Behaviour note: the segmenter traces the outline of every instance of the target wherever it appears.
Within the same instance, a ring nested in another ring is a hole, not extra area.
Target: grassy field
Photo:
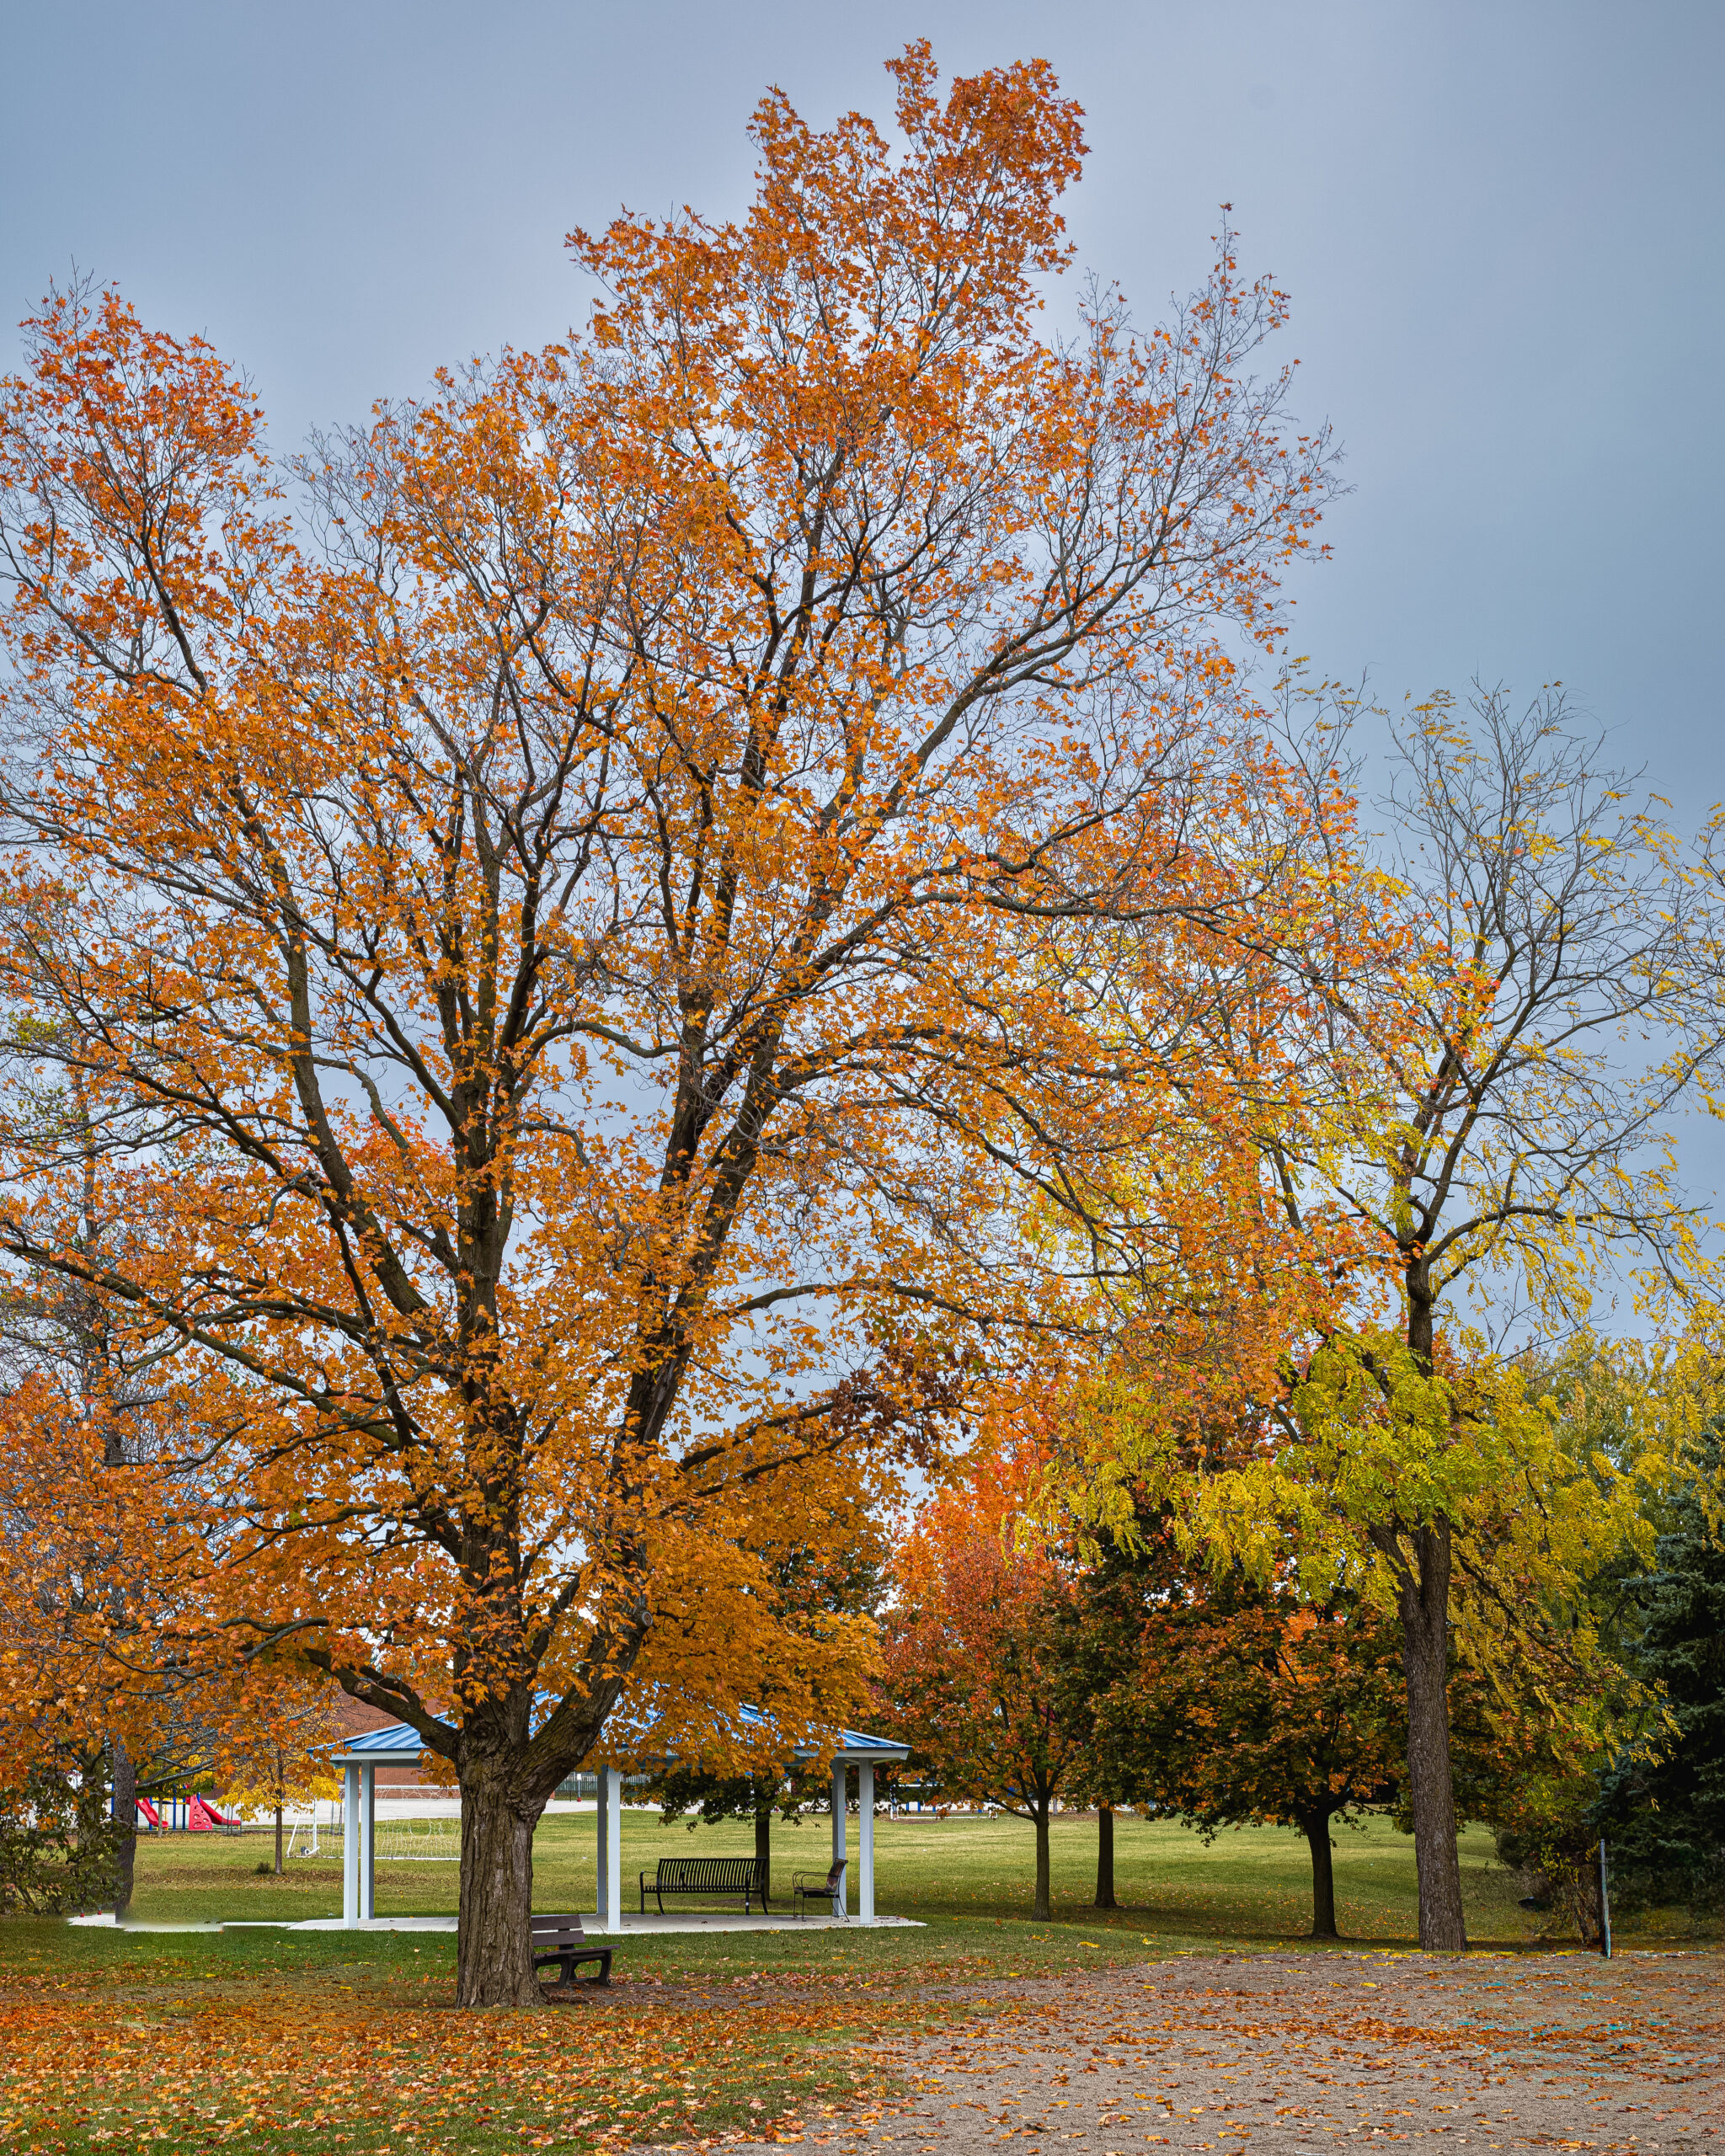
[[[1263,1944],[1297,1939],[1311,1928],[1310,1860],[1302,1836],[1278,1828],[1230,1831],[1208,1847],[1188,1830],[1126,1815],[1116,1822],[1116,1913],[1094,1912],[1095,1822],[1076,1817],[1056,1821],[1051,1841],[1055,1921],[1163,1939]],[[1033,1846],[1031,1829],[1017,1820],[914,1816],[876,1822],[877,1903],[880,1911],[939,1924],[948,1919],[1019,1922],[1029,1916]],[[254,1876],[272,1849],[268,1835],[162,1837],[140,1844],[134,1916],[142,1922],[202,1922],[339,1914],[341,1886],[338,1862],[291,1859],[285,1880]],[[1412,1940],[1416,1922],[1413,1844],[1383,1819],[1335,1835],[1338,1920],[1344,1935],[1375,1943]],[[535,1841],[535,1903],[541,1908],[593,1908],[595,1897],[594,1818],[579,1813],[547,1818]],[[1477,1940],[1519,1945],[1535,1937],[1539,1921],[1518,1908],[1510,1875],[1495,1863],[1489,1835],[1471,1829],[1461,1844],[1471,1935]],[[665,1853],[748,1854],[753,1848],[750,1825],[662,1826],[655,1812],[626,1812],[622,1855],[627,1907],[635,1906],[637,1875]],[[381,1862],[377,1869],[379,1913],[429,1913],[455,1909],[458,1868],[454,1863]],[[794,1828],[774,1822],[774,1892],[788,1900],[792,1870],[825,1866],[829,1822],[813,1816]],[[857,1827],[849,1826],[853,1878]]]
[[[549,2147],[608,2156],[644,2141],[700,2146],[725,2135],[812,2140],[840,2116],[862,2122],[898,2098],[882,2041],[1001,2010],[1022,1977],[1084,1988],[1076,1973],[1183,1954],[1246,1953],[1299,1944],[1310,1923],[1309,1857],[1296,1834],[1264,1830],[1226,1834],[1210,1847],[1171,1825],[1123,1817],[1116,1829],[1117,1911],[1093,1910],[1094,1821],[1062,1819],[1054,1831],[1054,1920],[1029,1918],[1033,1836],[1016,1820],[915,1817],[877,1822],[877,1893],[882,1912],[920,1919],[919,1929],[638,1935],[622,1943],[614,1988],[548,2015],[454,2015],[451,1936],[250,1929],[128,1932],[14,1918],[0,1924],[0,2148],[84,2156],[148,2145],[158,2156],[396,2156],[399,2119],[414,2118],[413,2156],[480,2156]],[[136,1918],[186,1925],[339,1913],[341,1874],[334,1863],[295,1860],[286,1881],[257,1876],[269,1835],[151,1838],[139,1848]],[[1394,1956],[1413,1944],[1415,1882],[1411,1843],[1377,1820],[1337,1838],[1338,1908],[1351,1944]],[[548,1819],[536,1843],[536,1906],[593,1907],[595,1822],[590,1813]],[[1525,1951],[1534,1928],[1482,1833],[1462,1844],[1472,1939],[1487,1949]],[[665,1853],[747,1854],[752,1834],[743,1823],[690,1832],[638,1811],[624,1821],[625,1882]],[[433,1914],[455,1907],[457,1865],[400,1862],[379,1865],[381,1911]],[[827,1820],[775,1828],[774,1887],[783,1894],[793,1868],[825,1866]]]

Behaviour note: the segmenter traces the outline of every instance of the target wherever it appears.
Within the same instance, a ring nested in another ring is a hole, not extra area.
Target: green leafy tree
[[[1609,1837],[1613,1869],[1629,1904],[1683,1899],[1696,1914],[1717,1910],[1725,1894],[1725,1537],[1721,1534],[1720,1499],[1725,1493],[1725,1446],[1715,1425],[1701,1451],[1693,1476],[1676,1497],[1669,1525],[1657,1542],[1654,1564],[1632,1584],[1640,1621],[1635,1657],[1641,1677],[1661,1689],[1674,1726],[1655,1756],[1631,1756],[1613,1763],[1605,1775],[1596,1818]]]
[[[1694,1212],[1676,1185],[1668,1121],[1718,1043],[1718,1010],[1708,990],[1705,904],[1656,801],[1635,802],[1631,780],[1604,765],[1553,689],[1518,712],[1498,691],[1478,693],[1467,713],[1437,697],[1395,733],[1385,831],[1371,874],[1333,886],[1337,907],[1353,909],[1365,880],[1384,929],[1377,951],[1314,927],[1282,952],[1306,1000],[1279,1022],[1299,1031],[1303,1116],[1265,1111],[1262,1144],[1267,1187],[1278,1191],[1291,1233],[1309,1235],[1313,1271],[1354,1283],[1354,1307],[1291,1353],[1282,1439],[1265,1456],[1195,1478],[1169,1465],[1164,1481],[1220,1550],[1263,1569],[1292,1518],[1308,1550],[1328,1536],[1339,1566],[1369,1565],[1401,1622],[1422,1945],[1450,1951],[1465,1946],[1447,1687],[1455,1628],[1487,1607],[1489,1589],[1468,1601],[1467,1577],[1483,1582],[1506,1534],[1540,1581],[1541,1606],[1572,1598],[1621,1541],[1622,1491],[1563,1449],[1533,1398],[1514,1400],[1514,1379],[1487,1370],[1457,1319],[1469,1294],[1511,1292],[1568,1328],[1586,1312],[1589,1279],[1600,1265],[1637,1257],[1674,1279],[1695,1271]],[[1263,1060],[1256,1002],[1216,1001],[1208,1011],[1211,1054],[1243,1099]],[[1133,1474],[1167,1449],[1167,1414],[1156,1388],[1098,1419]],[[1332,731],[1311,766],[1314,798],[1334,787],[1338,745]]]
[[[1157,1725],[1142,1713],[1140,1694],[1153,1653],[1168,1644],[1167,1610],[1183,1589],[1190,1569],[1176,1546],[1166,1516],[1138,1518],[1129,1538],[1107,1538],[1088,1553],[1090,1562],[1075,1565],[1071,1591],[1052,1604],[1064,1726],[1081,1734],[1080,1749],[1068,1775],[1068,1794],[1094,1805],[1097,1817],[1096,1907],[1116,1908],[1114,1829],[1116,1810],[1159,1801],[1162,1781]]]
[[[43,1916],[93,1908],[115,1899],[122,1852],[132,1839],[130,1828],[110,1815],[110,1764],[103,1746],[64,1744],[40,1750],[16,1778],[0,1784],[0,1906]]]
[[[1225,1826],[1248,1822],[1295,1825],[1306,1837],[1313,1862],[1313,1936],[1337,1936],[1331,1826],[1393,1801],[1401,1785],[1405,1759],[1405,1720],[1396,1626],[1356,1592],[1338,1591],[1318,1603],[1304,1600],[1288,1577],[1263,1584],[1238,1568],[1218,1576],[1196,1567],[1176,1593],[1147,1598],[1140,1616],[1138,1665],[1097,1702],[1095,1744],[1124,1784],[1145,1792],[1210,1837]]]

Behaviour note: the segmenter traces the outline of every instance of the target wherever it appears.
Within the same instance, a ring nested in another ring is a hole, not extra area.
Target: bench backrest
[[[735,1887],[739,1891],[754,1883],[762,1869],[754,1858],[680,1857],[658,1860],[656,1884],[661,1888],[681,1886],[694,1889]]]
[[[547,1937],[580,1943],[585,1941],[585,1934],[580,1916],[577,1914],[542,1914],[535,1913],[530,1919],[530,1936],[535,1942]]]

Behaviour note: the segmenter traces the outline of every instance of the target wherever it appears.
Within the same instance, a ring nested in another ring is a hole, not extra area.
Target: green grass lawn
[[[1117,1912],[1094,1912],[1095,1822],[1076,1817],[1056,1820],[1051,1839],[1055,1921],[1189,1944],[1201,1940],[1261,1944],[1299,1938],[1311,1929],[1310,1859],[1302,1836],[1267,1828],[1226,1833],[1209,1846],[1180,1827],[1123,1815],[1115,1824]],[[940,1925],[951,1920],[1017,1923],[1029,1919],[1033,1868],[1033,1831],[1018,1820],[916,1816],[876,1822],[877,1903],[881,1911]],[[342,1892],[339,1863],[293,1858],[285,1880],[255,1876],[255,1866],[272,1854],[268,1834],[148,1838],[139,1845],[135,1918],[157,1923],[339,1915]],[[1361,1830],[1338,1830],[1335,1860],[1338,1920],[1344,1935],[1375,1943],[1413,1940],[1417,1916],[1413,1844],[1386,1820],[1373,1819]],[[595,1901],[595,1824],[591,1813],[550,1817],[535,1839],[535,1903],[541,1908],[593,1908]],[[1463,1835],[1462,1853],[1471,1936],[1482,1942],[1521,1943],[1535,1938],[1540,1921],[1517,1908],[1510,1876],[1494,1861],[1489,1833],[1476,1828]],[[660,1824],[656,1812],[630,1810],[624,1816],[622,1859],[626,1908],[637,1905],[636,1876],[667,1853],[749,1854],[753,1829],[743,1821],[713,1827]],[[377,1865],[379,1914],[454,1911],[457,1892],[457,1864],[400,1861]],[[827,1818],[814,1815],[795,1828],[774,1822],[773,1891],[788,1901],[792,1870],[824,1867],[829,1849]],[[854,1877],[857,1823],[849,1833]]]
[[[873,2047],[881,2038],[981,2012],[1014,1987],[972,1992],[975,1980],[1044,1977],[1170,1955],[1244,1952],[1299,1944],[1310,1924],[1309,1858],[1302,1838],[1289,1832],[1246,1829],[1206,1845],[1179,1828],[1123,1817],[1116,1824],[1117,1911],[1093,1910],[1095,1822],[1061,1819],[1053,1833],[1054,1920],[1030,1918],[1033,1836],[1016,1820],[915,1817],[877,1822],[877,1885],[881,1911],[919,1919],[921,1928],[637,1935],[622,1941],[613,1991],[547,2015],[454,2015],[452,1935],[251,1929],[131,1932],[14,1918],[0,1924],[0,2147],[99,2156],[149,2143],[158,2156],[389,2156],[394,2120],[412,2112],[419,2156],[486,2156],[549,2146],[601,2156],[645,2137],[696,2143],[741,2132],[800,2136],[804,2118],[892,2100],[895,2075]],[[285,1881],[256,1876],[272,1838],[256,1833],[150,1838],[139,1846],[136,1916],[178,1924],[339,1913],[339,1865],[295,1859]],[[1412,1844],[1383,1820],[1337,1836],[1338,1911],[1350,1942],[1393,1952],[1413,1945],[1415,1905]],[[1534,1926],[1482,1831],[1461,1845],[1472,1939],[1499,1951],[1532,1944]],[[595,1822],[589,1813],[547,1819],[536,1840],[536,1906],[592,1908]],[[663,1826],[646,1811],[625,1815],[625,1884],[665,1853],[749,1854],[751,1828]],[[382,1913],[452,1912],[457,1865],[394,1861],[378,1866]],[[813,1816],[795,1829],[775,1823],[774,1890],[785,1894],[793,1868],[825,1868],[829,1822]]]

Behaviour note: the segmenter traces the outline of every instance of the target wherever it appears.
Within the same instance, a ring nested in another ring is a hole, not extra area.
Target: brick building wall
[[[418,1765],[380,1764],[376,1769],[376,1790],[378,1799],[405,1797],[447,1797],[457,1794],[452,1787],[433,1782]],[[394,1724],[398,1718],[342,1692],[337,1697],[337,1720],[345,1737],[351,1737]]]

